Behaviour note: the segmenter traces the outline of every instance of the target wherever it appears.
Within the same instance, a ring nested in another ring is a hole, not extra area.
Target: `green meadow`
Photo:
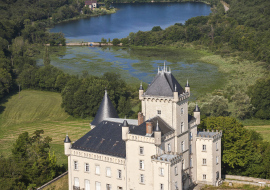
[[[12,146],[19,135],[24,132],[28,132],[31,136],[35,130],[44,129],[44,136],[49,136],[52,138],[51,147],[51,151],[55,151],[56,156],[59,164],[67,163],[67,158],[64,154],[64,149],[63,142],[67,133],[72,141],[75,141],[90,130],[89,120],[74,119],[67,114],[61,107],[62,98],[60,93],[30,90],[21,91],[20,98],[18,93],[8,96],[0,102],[0,144],[1,142],[0,152],[5,156],[11,155]]]

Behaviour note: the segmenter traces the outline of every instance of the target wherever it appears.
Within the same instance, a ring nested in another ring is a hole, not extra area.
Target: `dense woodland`
[[[0,99],[16,89],[19,83],[23,89],[35,89],[58,92],[62,94],[63,101],[62,105],[66,112],[75,117],[85,118],[94,116],[102,99],[106,87],[110,97],[120,116],[133,117],[137,115],[130,108],[139,102],[134,102],[138,95],[137,90],[127,85],[119,75],[114,73],[106,73],[100,77],[91,76],[85,71],[81,77],[69,75],[50,65],[49,50],[45,48],[43,67],[38,67],[32,57],[40,53],[39,49],[45,42],[52,45],[65,44],[65,39],[62,33],[46,33],[45,28],[54,23],[79,15],[83,5],[82,1],[72,0],[34,0],[0,0]],[[266,76],[270,67],[270,2],[266,0],[224,0],[231,5],[229,12],[225,14],[223,6],[216,0],[205,0],[211,4],[213,13],[208,16],[195,17],[187,20],[185,24],[178,23],[163,30],[157,26],[148,32],[131,33],[128,37],[120,40],[125,45],[148,46],[166,46],[183,47],[186,43],[204,47],[213,52],[225,56],[232,56],[240,59],[246,59],[262,61],[265,66]],[[232,95],[224,93],[213,97],[207,107],[202,108],[203,116],[203,121],[200,128],[223,130],[222,149],[222,169],[223,173],[258,177],[270,179],[270,146],[268,142],[263,141],[262,137],[254,131],[248,131],[234,118],[217,116],[227,116],[228,101],[235,101],[242,110],[238,118],[256,117],[264,119],[270,119],[270,102],[269,98],[270,90],[270,79],[266,77],[257,81],[255,85],[249,87],[247,91]],[[23,189],[41,185],[61,173],[65,167],[56,165],[55,157],[49,150],[49,143],[52,139],[42,137],[43,131],[36,131],[33,137],[26,133],[21,134],[13,146],[12,156],[8,158],[0,156],[0,189]],[[83,8],[83,13],[92,14],[89,10]],[[115,44],[120,43],[118,39],[114,39]]]

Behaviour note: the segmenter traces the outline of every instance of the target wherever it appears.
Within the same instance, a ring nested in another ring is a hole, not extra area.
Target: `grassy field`
[[[54,182],[45,188],[43,189],[46,190],[68,190],[68,175],[65,175],[65,176]]]
[[[207,185],[201,189],[204,190],[226,190],[224,189],[229,190],[238,190],[236,189],[241,190],[269,190],[270,188],[268,187],[263,187],[248,185],[238,184],[234,183],[231,187],[227,182],[225,182],[220,186],[216,187]]]
[[[67,133],[72,141],[76,140],[90,130],[89,120],[85,120],[75,119],[69,116],[61,107],[61,103],[62,99],[60,93],[29,90],[21,91],[20,98],[19,99],[19,94],[13,94],[1,101],[0,114],[0,144],[1,142],[0,152],[5,156],[9,156],[11,153],[11,149],[13,144],[19,135],[24,132],[28,132],[31,136],[35,130],[42,129],[44,130],[44,135],[52,137],[51,150],[55,152],[59,164],[67,163],[67,158],[64,154],[64,150],[63,141]]]
[[[264,140],[268,141],[269,143],[270,141],[270,125],[264,125],[260,126],[246,126],[244,127],[250,130],[254,130],[261,134]]]

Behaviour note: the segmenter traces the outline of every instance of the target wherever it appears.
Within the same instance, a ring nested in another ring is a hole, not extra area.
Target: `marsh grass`
[[[75,119],[69,116],[61,107],[62,99],[60,93],[29,90],[21,91],[21,98],[19,98],[19,94],[15,94],[8,97],[1,101],[2,108],[0,114],[0,144],[1,142],[0,152],[5,156],[10,156],[11,152],[12,146],[20,134],[27,131],[31,137],[34,131],[42,129],[44,130],[44,136],[49,136],[52,138],[51,147],[51,151],[55,151],[56,156],[59,164],[67,163],[67,159],[64,153],[64,146],[63,141],[67,133],[72,141],[74,141],[81,137],[90,130],[89,120]]]

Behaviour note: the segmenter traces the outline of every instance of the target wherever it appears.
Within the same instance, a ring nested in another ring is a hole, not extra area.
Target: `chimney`
[[[141,125],[144,121],[144,117],[142,112],[139,112],[138,115],[138,125]]]
[[[153,126],[152,122],[148,121],[146,123],[146,135],[151,135],[153,132]]]

